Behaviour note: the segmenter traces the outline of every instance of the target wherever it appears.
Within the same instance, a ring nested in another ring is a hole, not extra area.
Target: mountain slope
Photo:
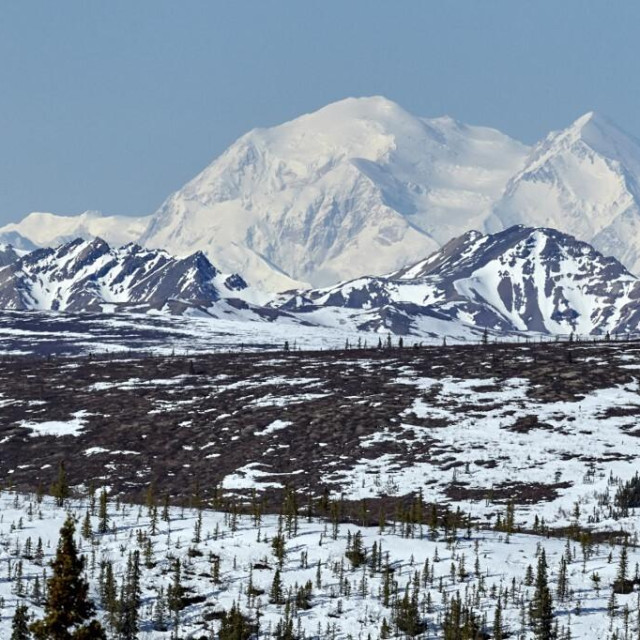
[[[340,309],[363,329],[386,329],[399,333],[422,334],[436,320],[499,332],[530,331],[554,334],[636,331],[640,322],[640,281],[613,258],[607,258],[588,245],[558,231],[516,226],[493,235],[470,232],[451,241],[427,259],[386,276],[362,278],[325,289],[298,292],[278,301],[286,309],[313,314],[322,308]]]
[[[26,252],[18,250],[10,244],[0,244],[0,267],[3,267],[12,263],[18,260]]]
[[[466,126],[447,118],[428,120],[413,116],[389,100],[379,97],[345,100],[271,129],[255,130],[242,137],[204,171],[167,200],[155,216],[140,242],[147,246],[162,247],[178,255],[202,249],[226,270],[242,272],[254,284],[274,289],[290,286],[291,280],[325,284],[359,275],[365,269],[382,274],[427,254],[464,228],[481,225],[510,176],[522,165],[527,148],[493,129]]]
[[[104,216],[98,211],[87,211],[75,216],[64,216],[51,213],[35,212],[31,213],[17,223],[11,223],[0,228],[0,241],[9,242],[20,248],[31,249],[36,246],[45,247],[54,247],[78,238],[91,239],[98,237],[115,246],[120,246],[132,242],[136,242],[149,224],[150,217],[110,216]],[[15,238],[30,241],[34,246],[20,246]]]
[[[524,168],[509,181],[504,194],[495,207],[487,228],[506,227],[516,224],[551,227],[574,234],[609,255],[614,255],[636,274],[640,272],[640,143],[606,118],[594,113],[587,113],[565,130],[552,133],[532,150]]]
[[[569,233],[618,259],[634,273],[640,273],[640,143],[602,116],[588,112],[566,129],[552,133],[531,149],[493,129],[465,125],[446,117],[433,119],[418,118],[383,97],[343,100],[281,125],[248,132],[187,185],[169,197],[155,215],[139,218],[104,216],[91,212],[69,217],[34,212],[18,223],[0,228],[0,242],[15,244],[27,240],[41,246],[54,246],[75,237],[102,237],[117,246],[132,241],[182,257],[201,250],[224,271],[242,273],[253,285],[274,291],[303,286],[325,286],[367,274],[383,275],[417,260],[470,229],[493,233],[515,225],[556,228]]]
[[[0,269],[0,308],[18,310],[94,311],[118,308],[133,310],[163,309],[178,312],[194,306],[210,307],[224,298],[240,297],[247,284],[238,276],[224,276],[200,252],[183,259],[176,259],[162,251],[147,250],[132,244],[114,250],[100,238],[89,241],[78,239],[57,248],[43,248],[28,254]]]
[[[177,314],[194,313],[230,320],[283,321],[293,332],[284,339],[296,339],[293,325],[336,329],[347,336],[361,331],[435,338],[446,336],[462,339],[478,338],[487,329],[496,335],[530,332],[553,334],[596,334],[637,331],[640,324],[640,281],[613,258],[607,258],[587,244],[556,230],[516,226],[492,235],[470,232],[453,240],[427,258],[384,276],[363,277],[322,289],[298,289],[273,296],[267,306],[261,293],[248,287],[242,277],[222,275],[200,251],[179,260],[160,250],[145,249],[133,244],[114,250],[101,239],[90,241],[78,239],[57,248],[42,248],[16,259],[0,270],[0,310],[50,310],[71,312],[128,311],[146,312],[154,310]]]

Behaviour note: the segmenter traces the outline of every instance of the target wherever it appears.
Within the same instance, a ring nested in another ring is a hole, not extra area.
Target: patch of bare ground
[[[461,483],[453,483],[447,487],[445,494],[452,501],[483,500],[493,503],[531,504],[554,500],[558,495],[559,490],[569,488],[573,485],[569,482],[564,482],[551,484],[509,482],[486,488],[471,487]]]
[[[329,472],[351,469],[358,461],[392,453],[401,465],[425,460],[448,470],[463,465],[463,447],[438,447],[438,431],[449,424],[445,419],[419,418],[413,408],[417,397],[430,406],[449,406],[439,383],[424,391],[405,383],[407,377],[474,380],[472,391],[490,393],[512,378],[528,380],[528,395],[540,403],[579,399],[596,390],[633,382],[634,374],[619,357],[632,343],[581,343],[488,345],[310,352],[212,353],[189,357],[154,357],[6,358],[0,362],[0,476],[22,490],[49,486],[55,478],[59,461],[65,461],[71,484],[106,483],[127,498],[139,499],[150,483],[177,502],[190,496],[197,484],[204,498],[214,495],[223,479],[250,463],[258,461],[270,480],[319,498],[326,488],[322,478]],[[514,485],[494,487],[494,500],[528,503],[550,499],[562,485]],[[78,436],[34,436],[28,422],[66,421],[82,410],[84,423]],[[485,402],[471,402],[461,412],[480,415],[488,410],[503,409],[501,416],[513,415],[515,410],[490,398]],[[533,416],[516,420],[508,429],[518,435],[549,427]],[[448,491],[462,499],[484,499],[487,491],[454,484]],[[488,453],[474,464],[492,469],[498,462]],[[611,452],[605,459],[629,459],[625,454]],[[286,422],[284,428],[268,429],[275,421]],[[402,496],[389,496],[384,500],[399,501]]]
[[[514,423],[510,425],[502,427],[504,429],[516,433],[528,433],[533,430],[544,430],[553,431],[553,426],[539,421],[538,417],[534,415],[528,415],[516,419]]]

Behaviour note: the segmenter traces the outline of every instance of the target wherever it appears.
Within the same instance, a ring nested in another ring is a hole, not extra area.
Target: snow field
[[[571,625],[572,638],[610,638],[610,629],[622,629],[624,615],[609,619],[606,612],[611,582],[615,579],[619,549],[598,544],[585,562],[578,544],[558,539],[472,530],[468,540],[464,530],[450,544],[441,538],[433,540],[426,528],[408,540],[393,533],[391,524],[381,533],[379,529],[340,524],[334,541],[332,524],[300,518],[297,532],[286,540],[286,552],[281,574],[285,589],[312,581],[311,609],[301,612],[296,624],[307,638],[377,638],[383,617],[391,621],[392,611],[381,604],[382,574],[363,567],[353,571],[344,556],[348,536],[360,532],[369,551],[375,542],[389,560],[401,593],[427,559],[433,571],[421,596],[421,609],[431,625],[423,637],[437,638],[444,594],[477,594],[477,610],[491,622],[496,601],[492,587],[512,589],[515,578],[516,594],[509,597],[504,613],[505,628],[516,635],[521,631],[520,597],[533,589],[521,584],[529,564],[535,569],[536,548],[545,548],[553,594],[560,559],[569,550],[572,559],[568,566],[569,600],[556,608],[561,626]],[[141,639],[168,638],[171,633],[152,630],[153,608],[159,587],[171,585],[171,567],[177,557],[183,562],[183,583],[190,596],[201,595],[205,601],[186,607],[181,613],[180,632],[182,638],[215,637],[216,624],[204,613],[230,608],[235,601],[252,618],[259,609],[261,637],[268,638],[283,614],[284,606],[270,604],[268,596],[277,563],[269,540],[278,533],[278,517],[265,515],[258,527],[250,516],[234,518],[209,510],[202,511],[202,542],[192,543],[197,520],[196,511],[170,508],[170,522],[159,519],[156,535],[150,535],[151,525],[146,506],[109,504],[110,533],[85,540],[79,532],[87,507],[87,499],[70,502],[67,510],[78,518],[77,541],[87,560],[86,569],[94,601],[99,602],[98,581],[100,561],[111,560],[118,580],[125,572],[128,553],[138,547],[139,531],[151,536],[153,568],[142,567]],[[33,497],[4,491],[0,496],[1,637],[9,637],[10,622],[17,600],[26,602],[36,616],[43,612],[29,598],[35,576],[41,576],[55,549],[59,530],[68,512],[45,497],[40,505]],[[24,598],[17,598],[16,566],[29,537],[34,549],[37,539],[42,537],[45,553],[44,567],[22,557]],[[617,596],[618,611],[629,606],[631,625],[635,628],[637,593]],[[220,584],[212,583],[210,552],[220,557]],[[631,575],[640,560],[640,551],[629,548],[629,563]],[[351,595],[339,595],[339,575],[342,571]],[[247,587],[250,572],[254,588],[266,593],[248,598]],[[452,566],[457,574],[462,557],[467,576],[451,578]],[[596,592],[591,576],[596,571],[601,577],[600,589]],[[431,601],[429,607],[424,599],[428,591]],[[92,517],[92,526],[95,530],[98,520]],[[522,637],[532,638],[526,628]]]

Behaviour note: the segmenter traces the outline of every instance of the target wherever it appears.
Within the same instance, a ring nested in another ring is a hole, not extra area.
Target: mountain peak
[[[331,103],[307,115],[308,116],[329,114],[341,117],[352,118],[358,118],[376,116],[380,117],[391,114],[404,114],[409,115],[408,112],[395,102],[381,95],[373,95],[375,96],[349,97]]]
[[[577,118],[568,128],[570,130],[580,131],[590,123],[599,119],[602,117],[594,111],[589,111]]]
[[[140,242],[152,247],[163,247],[180,256],[203,249],[224,272],[240,272],[256,285],[275,290],[292,289],[291,280],[324,286],[368,272],[377,274],[393,272],[409,260],[419,259],[467,228],[481,228],[493,201],[501,194],[509,177],[522,166],[529,148],[491,128],[461,125],[450,118],[430,119],[416,116],[382,95],[341,100],[280,125],[253,131],[244,136],[161,206]]]
[[[614,159],[632,143],[638,144],[633,137],[618,126],[609,117],[594,111],[589,111],[578,118],[567,128],[550,136],[558,141],[583,142],[597,152]]]

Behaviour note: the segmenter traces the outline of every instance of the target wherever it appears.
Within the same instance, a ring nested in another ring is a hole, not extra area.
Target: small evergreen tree
[[[12,632],[10,640],[29,640],[31,636],[28,623],[29,619],[28,607],[22,604],[18,604],[15,611],[12,621]]]
[[[493,636],[494,640],[503,640],[504,636],[504,633],[502,617],[502,611],[501,598],[498,598],[497,601],[494,614],[493,629]]]
[[[107,621],[112,630],[117,630],[117,626],[119,613],[119,605],[117,597],[117,588],[113,570],[113,564],[108,560],[103,563],[101,573],[103,577],[100,588],[102,607],[107,611]]]
[[[89,585],[83,576],[85,561],[84,557],[78,554],[74,538],[75,526],[72,516],[68,516],[61,530],[55,559],[51,563],[52,575],[47,584],[47,592],[44,618],[33,623],[30,628],[37,640],[107,640],[104,631],[97,620],[91,619],[96,609],[88,596]]]
[[[415,584],[411,594],[409,592],[409,586],[407,585],[403,598],[397,602],[394,613],[394,621],[397,627],[407,635],[412,637],[420,634],[425,629],[421,619],[418,602],[418,586]]]
[[[183,607],[184,588],[182,584],[181,571],[181,563],[180,559],[176,559],[174,566],[173,582],[167,591],[167,600],[169,608],[173,613],[179,612]]]
[[[121,640],[136,640],[138,632],[138,612],[141,602],[140,573],[140,566],[139,551],[135,550],[128,558],[126,578],[123,587],[123,593],[120,604],[120,617],[119,632]]]
[[[153,628],[157,631],[165,631],[168,629],[167,618],[167,606],[163,587],[160,588],[154,607]]]
[[[349,536],[347,548],[345,554],[352,564],[353,568],[357,568],[366,562],[366,551],[363,546],[362,535],[360,531],[357,531],[353,537]]]
[[[98,533],[103,535],[107,533],[108,529],[108,495],[105,488],[103,488],[100,494],[99,503],[98,518],[99,516]]]
[[[234,602],[230,610],[224,612],[221,618],[221,623],[218,635],[219,640],[248,640],[253,636],[254,628],[248,621]]]
[[[66,470],[64,461],[60,461],[58,469],[58,477],[51,487],[50,493],[55,498],[56,506],[63,507],[66,499],[69,497],[70,493]]]
[[[273,580],[270,592],[270,602],[274,604],[283,604],[284,602],[283,590],[280,572],[279,567],[275,571]]]
[[[91,523],[89,510],[87,510],[83,521],[82,530],[82,536],[87,540],[91,539],[92,533]]]
[[[537,640],[552,640],[553,636],[553,608],[551,595],[548,584],[546,556],[543,548],[539,555],[538,560],[534,594],[530,608],[530,617],[535,636]]]

